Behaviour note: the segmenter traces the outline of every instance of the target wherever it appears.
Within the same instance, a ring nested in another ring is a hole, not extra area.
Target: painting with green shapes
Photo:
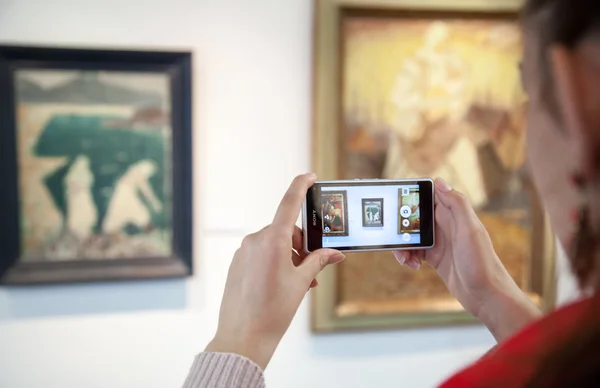
[[[21,262],[111,259],[170,256],[172,247],[172,183],[171,162],[172,138],[169,76],[165,73],[23,69],[16,72],[15,78],[17,130],[17,151],[19,187]]]

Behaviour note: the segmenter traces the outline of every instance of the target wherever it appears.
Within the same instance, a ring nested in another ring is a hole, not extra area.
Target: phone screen
[[[426,247],[433,246],[433,184],[430,180],[412,181],[401,181],[383,180],[381,181],[357,181],[317,182],[309,191],[307,196],[306,219],[310,227],[304,229],[308,232],[307,243],[309,252],[321,248],[333,248],[341,250],[373,250]]]

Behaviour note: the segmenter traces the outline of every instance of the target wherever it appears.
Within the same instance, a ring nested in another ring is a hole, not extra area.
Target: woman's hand
[[[317,285],[315,278],[317,274],[329,264],[338,263],[344,259],[344,255],[333,249],[322,249],[307,255],[303,253],[303,242],[302,231],[295,224],[304,199],[308,190],[316,180],[314,173],[297,177],[292,183],[280,204],[272,224],[244,239],[241,246],[235,254],[230,267],[221,307],[217,333],[205,351],[240,354],[252,360],[264,370],[291,322],[308,289]]]
[[[518,287],[509,274],[495,252],[489,235],[465,196],[457,191],[450,188],[442,179],[437,178],[435,188],[436,206],[435,210],[436,228],[436,244],[431,250],[399,251],[394,253],[399,262],[412,268],[418,270],[424,260],[435,269],[450,291],[467,311],[480,320],[487,326],[498,341],[510,335],[527,323],[541,315],[540,311]]]

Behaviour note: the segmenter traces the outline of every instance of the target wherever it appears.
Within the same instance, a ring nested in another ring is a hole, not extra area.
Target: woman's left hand
[[[281,202],[272,224],[254,234],[247,236],[234,256],[229,272],[222,302],[217,333],[205,350],[209,352],[234,353],[249,358],[264,370],[291,322],[307,291],[317,285],[314,277],[329,264],[334,264],[344,260],[344,255],[334,249],[322,249],[306,255],[303,250],[303,240],[302,231],[295,224],[307,191],[317,179],[313,173],[296,177]]]

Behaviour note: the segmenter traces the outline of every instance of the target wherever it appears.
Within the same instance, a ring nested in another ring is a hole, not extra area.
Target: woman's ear
[[[600,152],[600,92],[598,94],[600,77],[591,70],[595,67],[590,67],[590,58],[584,51],[577,48],[571,50],[561,45],[556,45],[549,48],[549,59],[554,85],[555,94],[560,116],[563,121],[563,126],[569,137],[573,140],[574,148],[564,150],[568,152],[573,151],[581,173],[589,180],[595,179],[600,173],[600,167],[598,163]]]

